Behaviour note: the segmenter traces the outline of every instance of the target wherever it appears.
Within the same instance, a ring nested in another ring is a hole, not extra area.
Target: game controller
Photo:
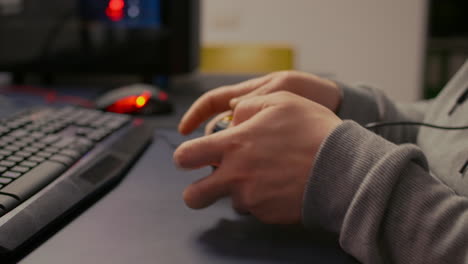
[[[215,133],[223,130],[227,128],[230,124],[232,122],[233,116],[229,115],[227,116],[226,116],[217,122],[216,123],[212,131],[212,133]]]

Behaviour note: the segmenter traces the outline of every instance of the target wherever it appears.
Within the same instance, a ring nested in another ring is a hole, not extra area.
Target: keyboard
[[[46,107],[24,110],[0,120],[0,254],[11,253],[41,231],[74,209],[82,202],[91,198],[101,190],[120,179],[123,173],[133,162],[138,155],[151,140],[153,128],[141,119],[134,119],[129,116],[76,107],[51,108]]]

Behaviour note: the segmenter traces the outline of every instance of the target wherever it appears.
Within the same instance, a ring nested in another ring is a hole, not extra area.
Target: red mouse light
[[[147,103],[148,101],[151,97],[151,93],[149,92],[144,92],[140,95],[137,95],[129,96],[122,98],[106,108],[107,111],[118,113],[133,113],[144,107]]]

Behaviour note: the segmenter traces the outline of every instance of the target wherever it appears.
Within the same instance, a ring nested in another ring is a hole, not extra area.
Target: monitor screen
[[[21,72],[37,72],[126,73],[151,74],[175,74],[189,72],[196,68],[198,62],[199,44],[198,31],[199,2],[195,0],[4,0],[0,0],[0,71]]]

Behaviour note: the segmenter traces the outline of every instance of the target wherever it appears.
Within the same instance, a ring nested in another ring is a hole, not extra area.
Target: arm
[[[338,235],[341,246],[349,253],[364,263],[468,263],[468,198],[458,195],[451,189],[431,175],[427,170],[426,160],[420,149],[413,145],[404,145],[398,146],[364,129],[352,121],[347,121],[337,128],[323,143],[320,150],[304,196],[303,219],[306,226],[310,228],[321,227]]]
[[[351,119],[364,126],[368,123],[386,121],[411,121],[422,122],[424,118],[424,112],[430,105],[429,101],[422,101],[417,103],[403,104],[394,103],[381,91],[377,89],[365,86],[353,87],[338,83],[342,91],[342,102],[338,112],[338,116],[343,119]],[[415,143],[418,130],[418,126],[390,126],[377,129],[375,132],[389,140],[397,144],[410,142]]]

